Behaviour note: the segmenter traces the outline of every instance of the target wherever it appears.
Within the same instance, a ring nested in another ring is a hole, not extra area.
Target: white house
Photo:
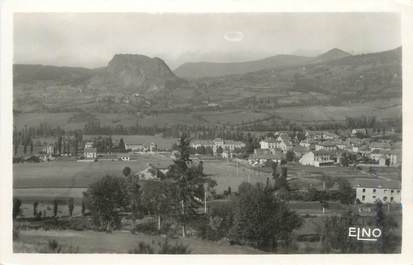
[[[93,141],[89,141],[87,142],[86,142],[84,147],[85,149],[88,148],[93,148],[94,144],[94,142]]]
[[[216,154],[218,150],[218,148],[221,148],[223,152],[225,151],[228,155],[232,157],[232,153],[237,149],[245,148],[245,143],[238,141],[228,140],[224,140],[220,138],[217,138],[211,141],[209,140],[196,140],[191,143],[191,147],[196,149],[202,146],[205,147],[211,147],[213,151],[214,154]]]
[[[363,128],[356,128],[354,129],[353,129],[351,133],[352,133],[352,135],[360,134],[362,135],[366,135],[367,133],[367,129]]]
[[[310,151],[303,155],[299,161],[300,164],[310,166],[319,167],[324,166],[328,166],[333,164],[336,162],[333,157],[333,153],[328,151],[322,150],[318,150],[320,151]]]
[[[45,144],[42,149],[42,152],[47,155],[49,155],[49,156],[54,154],[54,145],[52,144]]]
[[[125,149],[128,150],[129,150],[133,152],[139,152],[146,151],[147,148],[142,144],[138,143],[130,143],[125,141]]]
[[[157,145],[156,144],[152,142],[153,143],[150,143],[149,147],[149,151],[152,152],[156,152],[157,150]]]
[[[277,140],[273,138],[268,137],[260,141],[260,148],[263,149],[275,149],[277,146]]]
[[[379,200],[384,203],[401,203],[401,187],[400,182],[396,181],[389,181],[373,179],[357,179],[354,183],[353,187],[356,191],[356,198],[359,202],[364,203],[375,203]]]
[[[84,151],[84,157],[87,159],[96,159],[97,155],[97,149],[92,147],[88,147],[90,148],[85,148]]]
[[[224,140],[220,138],[217,138],[213,140],[213,152],[216,153],[218,148],[222,148],[222,150],[226,150],[230,152],[232,152],[236,150],[237,149],[245,148],[245,143],[239,141],[225,140]]]
[[[277,141],[276,146],[277,148],[283,150],[281,151],[286,152],[289,150],[293,147],[291,139],[287,133],[282,133],[277,137]]]
[[[195,149],[202,147],[200,146],[207,147],[211,147],[211,149],[214,145],[215,144],[211,141],[207,140],[195,140],[191,142],[191,147]]]

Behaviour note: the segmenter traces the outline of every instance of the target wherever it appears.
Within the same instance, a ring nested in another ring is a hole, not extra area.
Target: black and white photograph
[[[403,136],[403,67],[404,53],[401,14],[396,12],[162,12],[13,12],[12,17],[12,122],[11,126],[12,200],[12,253],[63,254],[161,254],[402,254],[405,205],[402,200],[404,175]]]

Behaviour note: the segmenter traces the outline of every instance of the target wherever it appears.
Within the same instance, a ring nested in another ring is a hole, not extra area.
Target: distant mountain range
[[[202,102],[212,102],[234,108],[242,108],[248,105],[252,96],[262,108],[278,106],[320,104],[349,101],[367,101],[379,98],[401,98],[401,47],[397,49],[376,53],[353,55],[338,49],[333,49],[315,57],[309,57],[289,55],[278,55],[260,60],[237,63],[185,63],[172,72],[162,59],[133,54],[119,54],[114,56],[107,66],[95,69],[38,65],[29,65],[15,64],[13,68],[14,74],[14,109],[22,111],[68,111],[76,109],[95,111],[135,112],[144,109],[169,109],[185,107],[200,107]]]
[[[347,56],[351,56],[351,54],[336,48],[315,57],[310,57],[291,55],[278,55],[258,60],[242,62],[232,63],[197,62],[193,63],[186,63],[180,66],[174,71],[176,75],[183,78],[187,78],[216,77],[221,76],[241,74],[278,67],[283,67],[307,64],[309,63],[324,62],[342,58]]]
[[[342,104],[347,101],[371,101],[376,99],[393,98],[401,98],[401,47],[388,51],[375,53],[355,55],[347,55],[340,51],[332,50],[315,58],[306,64],[291,66],[284,66],[237,75],[214,77],[206,77],[202,79],[211,90],[209,94],[214,95],[222,91],[236,95],[252,95],[257,98],[276,98],[277,106],[282,102],[290,105],[323,104],[327,103]]]

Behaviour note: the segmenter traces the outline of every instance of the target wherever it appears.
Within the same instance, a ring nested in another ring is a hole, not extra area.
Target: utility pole
[[[184,202],[182,199],[181,202],[183,217],[182,232],[182,237],[185,237],[185,215]]]
[[[207,211],[207,192],[205,189],[204,194],[204,212],[206,215]]]

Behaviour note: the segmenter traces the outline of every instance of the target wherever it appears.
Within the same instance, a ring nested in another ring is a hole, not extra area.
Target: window
[[[373,189],[373,193],[376,193],[376,189]]]
[[[376,196],[372,196],[373,199],[376,199]]]
[[[362,198],[363,202],[365,199],[365,195],[363,195]]]
[[[398,195],[400,192],[400,190],[397,190]]]
[[[390,201],[393,202],[394,200],[394,198],[392,197],[390,197]]]
[[[394,190],[391,190],[391,193],[394,193]]]
[[[364,187],[362,190],[363,193],[367,191],[366,190]]]
[[[387,201],[388,197],[386,196],[384,196],[383,199],[385,201]]]

